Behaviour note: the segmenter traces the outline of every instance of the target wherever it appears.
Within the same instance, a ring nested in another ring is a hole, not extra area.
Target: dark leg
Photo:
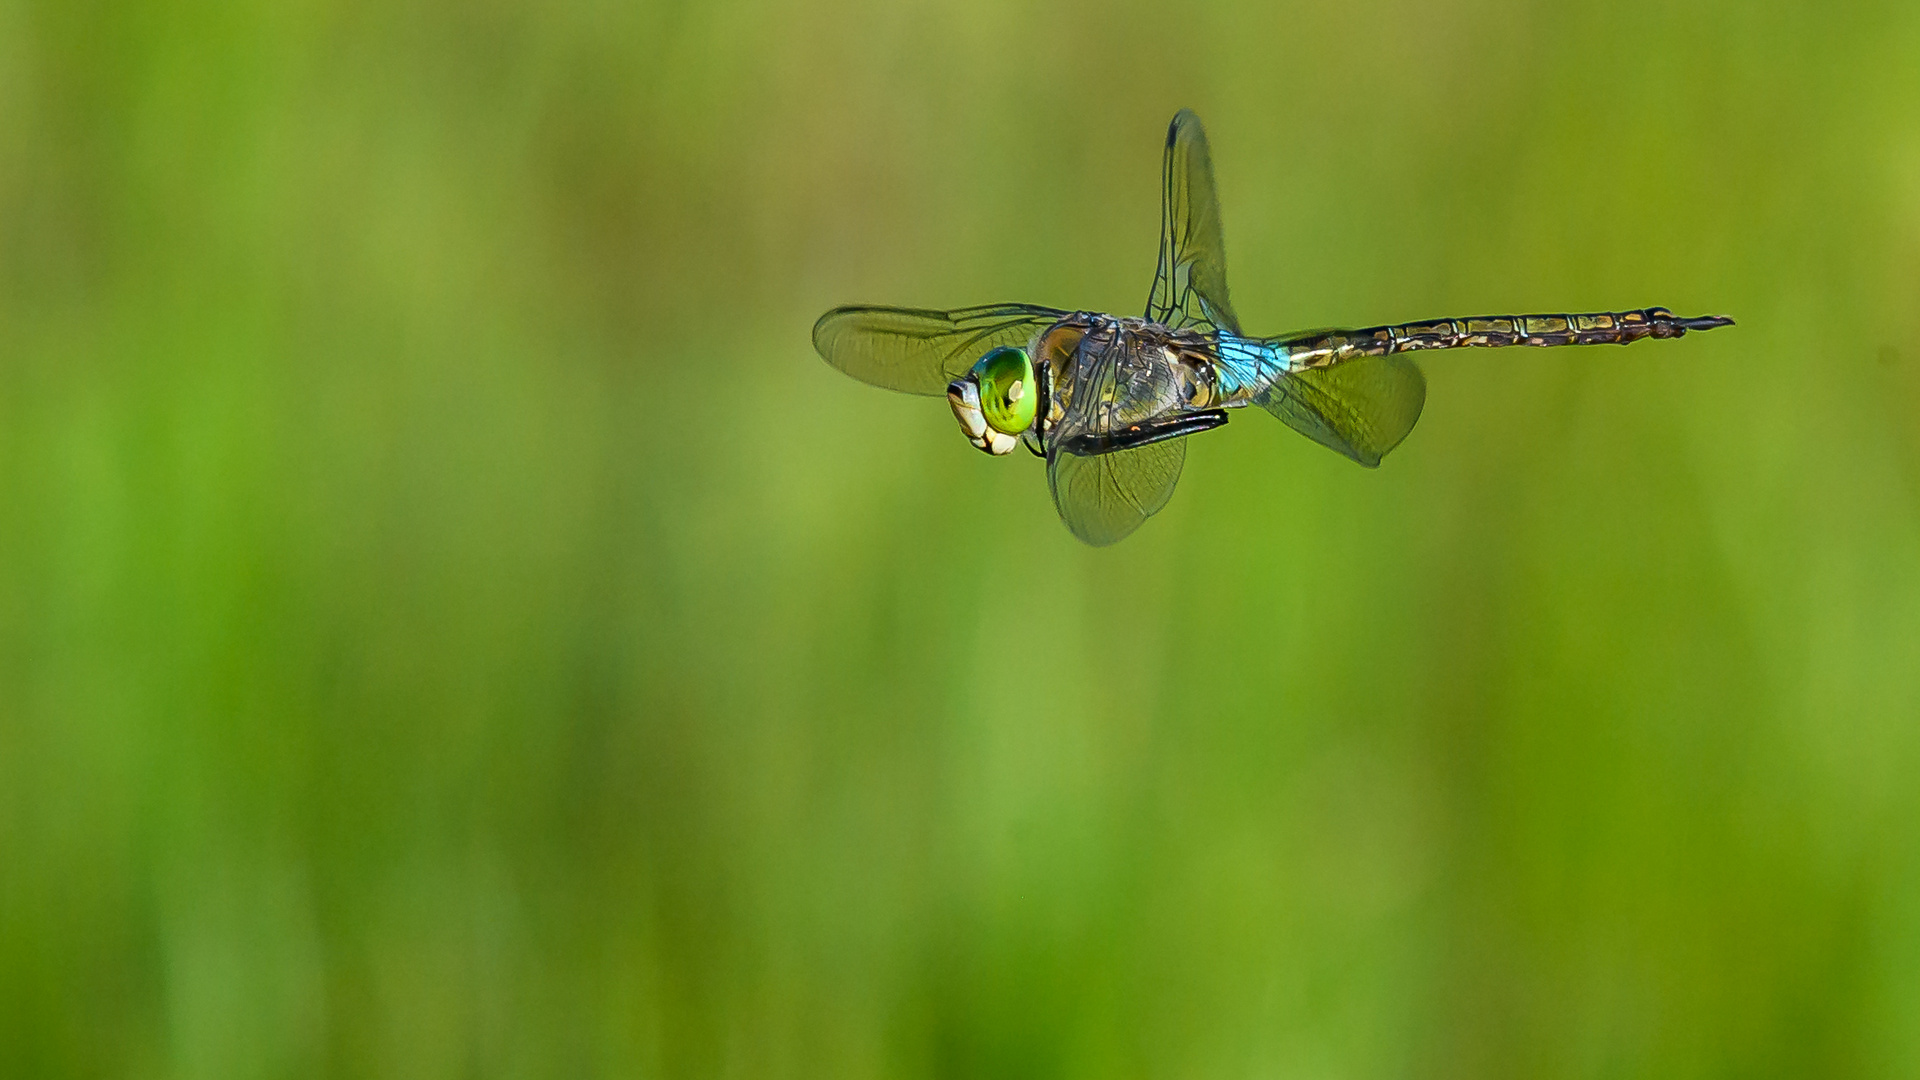
[[[1027,447],[1034,456],[1044,458],[1046,454],[1044,431],[1051,409],[1051,367],[1044,357],[1034,366],[1038,395],[1036,406],[1036,419],[1032,429],[1036,436],[1033,443],[1027,443]]]
[[[1086,433],[1066,440],[1060,447],[1062,451],[1079,456],[1091,456],[1139,447],[1212,429],[1226,424],[1229,416],[1222,408],[1186,414],[1154,423],[1134,426],[1104,434]]]

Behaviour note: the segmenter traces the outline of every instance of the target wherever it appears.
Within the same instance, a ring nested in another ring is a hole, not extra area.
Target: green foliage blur
[[[1698,2],[939,3],[0,0],[0,1075],[23,1077],[1920,1077],[1920,5]],[[1474,313],[1658,306],[1738,317],[1736,329],[1619,349],[1447,353],[1430,359],[1426,417],[1378,472],[1361,469],[1254,412],[1193,440],[1183,485],[1165,512],[1113,550],[1085,549],[1056,521],[1039,463],[967,448],[943,404],[858,385],[812,354],[811,321],[838,302],[948,306],[1006,300],[1137,313],[1154,267],[1161,136],[1181,105],[1210,127],[1235,304],[1253,333]]]

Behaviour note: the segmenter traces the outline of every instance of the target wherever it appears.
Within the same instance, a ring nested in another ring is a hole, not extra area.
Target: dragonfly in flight
[[[812,328],[815,348],[832,366],[875,387],[946,398],[969,443],[992,455],[1008,455],[1022,444],[1045,461],[1058,515],[1077,538],[1098,547],[1122,540],[1168,503],[1185,461],[1185,437],[1226,424],[1231,410],[1257,405],[1302,435],[1372,468],[1410,432],[1425,405],[1426,382],[1410,353],[1448,348],[1622,344],[1732,325],[1726,316],[1677,317],[1663,307],[1589,313],[1479,316],[1262,337],[1246,336],[1229,300],[1220,220],[1207,140],[1197,115],[1182,109],[1168,126],[1163,165],[1163,216],[1157,270],[1142,318],[1014,303],[941,310],[859,305],[838,307],[824,314]]]

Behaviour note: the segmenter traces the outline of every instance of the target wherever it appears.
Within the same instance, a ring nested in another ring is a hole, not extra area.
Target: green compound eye
[[[1037,392],[1032,365],[1026,351],[1016,348],[1004,347],[993,350],[974,365],[973,372],[978,384],[981,411],[988,424],[995,430],[1007,435],[1018,435],[1032,425],[1036,416]]]

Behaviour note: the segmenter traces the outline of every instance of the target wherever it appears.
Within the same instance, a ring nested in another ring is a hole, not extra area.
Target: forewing
[[[1255,399],[1256,403],[1302,434],[1368,467],[1377,467],[1383,457],[1404,439],[1420,417],[1426,393],[1425,378],[1416,364],[1406,355],[1397,354],[1353,360],[1330,367],[1283,374]]]
[[[1139,340],[1110,325],[1096,328],[1083,335],[1057,380],[1055,390],[1065,404],[1062,417],[1049,433],[1049,443],[1066,444],[1078,436],[1111,437],[1130,427],[1163,419],[1180,407],[1180,382],[1171,367],[1156,353],[1144,356],[1138,348]]]
[[[1165,418],[1180,392],[1170,370],[1137,354],[1130,339],[1110,327],[1085,335],[1068,366],[1061,390],[1066,402],[1063,414],[1048,435],[1049,482],[1060,518],[1077,537],[1094,546],[1105,546],[1126,537],[1166,504],[1176,486],[1185,456],[1185,439],[1178,438],[1129,449],[1082,455],[1067,451],[1082,436],[1111,437],[1131,426]]]
[[[879,387],[916,394],[940,395],[985,353],[999,346],[1025,346],[1039,330],[1066,316],[1067,312],[1035,305],[999,304],[944,311],[873,306],[844,306],[829,311],[817,321],[812,332],[815,348],[827,362],[857,379]]]
[[[1178,481],[1186,451],[1185,438],[1177,438],[1140,447],[1090,456],[1056,453],[1049,456],[1048,477],[1058,515],[1076,537],[1093,546],[1106,546],[1125,538],[1168,502]]]
[[[1174,327],[1213,327],[1240,334],[1240,326],[1229,300],[1221,226],[1209,150],[1204,130],[1196,114],[1182,109],[1169,125],[1163,165],[1163,218],[1158,267],[1146,310],[1147,319]]]

